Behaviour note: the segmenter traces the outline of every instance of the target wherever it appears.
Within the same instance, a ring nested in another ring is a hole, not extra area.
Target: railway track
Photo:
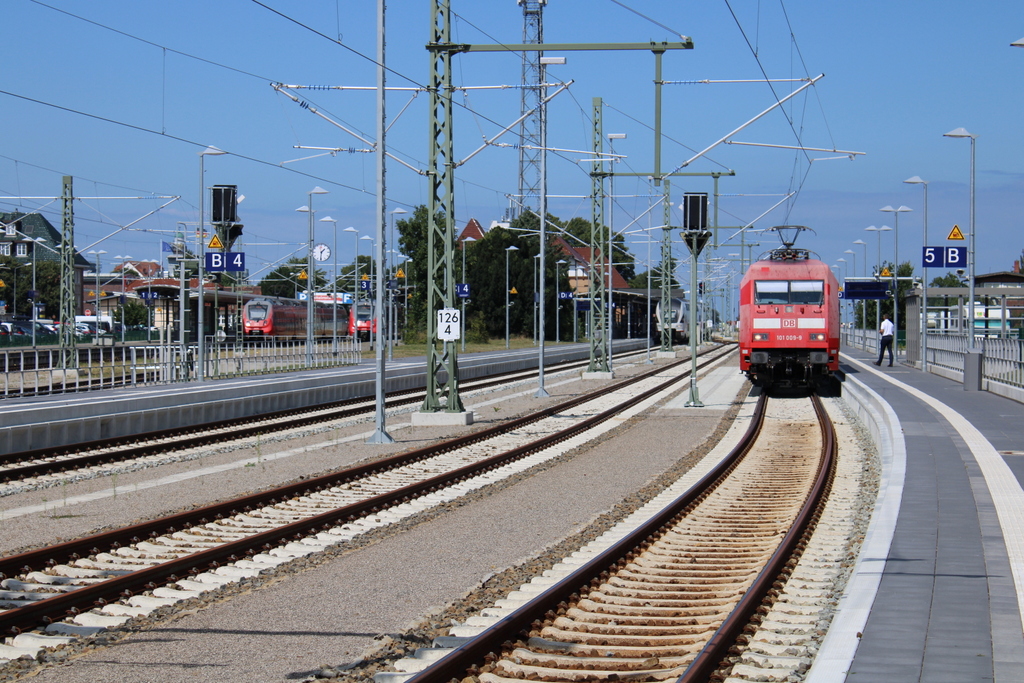
[[[594,394],[575,398],[519,419],[436,445],[239,499],[14,556],[0,559],[0,634],[15,636],[6,655],[0,647],[0,659],[117,625],[156,608],[182,600],[345,541],[370,530],[405,518],[556,456],[555,444],[566,448],[588,437],[584,434],[630,406],[674,390],[688,374],[682,361],[619,383]],[[706,366],[729,355],[728,349],[703,362]],[[43,634],[30,632],[38,627],[46,627]]]
[[[426,649],[396,663],[396,673],[378,673],[375,680],[415,683],[473,680],[485,683],[520,681],[704,681],[724,678],[781,592],[822,511],[836,465],[834,431],[817,397],[797,416],[779,402],[768,403],[762,395],[751,426],[737,447],[697,483],[667,492],[595,542],[452,631],[441,647]]]
[[[169,452],[204,447],[229,441],[260,437],[328,422],[355,419],[372,413],[375,408],[373,397],[366,397],[336,402],[308,408],[294,409],[185,427],[100,440],[53,448],[45,448],[0,455],[0,484],[41,477],[49,477],[53,486],[63,480],[57,477],[64,473],[161,455]],[[516,371],[461,384],[463,391],[483,390],[535,377],[532,371]],[[402,391],[389,394],[385,402],[386,410],[422,403],[423,391],[415,392]],[[586,361],[553,365],[551,369],[560,372],[585,367]],[[0,485],[0,495],[6,494]]]

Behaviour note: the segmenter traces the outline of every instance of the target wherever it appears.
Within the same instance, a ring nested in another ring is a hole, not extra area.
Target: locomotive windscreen
[[[765,280],[755,281],[755,303],[761,305],[800,304],[811,305],[822,305],[824,298],[824,282],[819,280],[778,281]]]
[[[247,316],[250,321],[261,321],[266,319],[268,310],[267,304],[249,304],[247,307]]]

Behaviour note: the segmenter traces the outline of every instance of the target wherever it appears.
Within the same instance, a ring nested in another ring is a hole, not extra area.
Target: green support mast
[[[65,371],[78,368],[74,329],[76,310],[75,263],[73,193],[73,176],[64,176],[62,182],[62,239],[60,252],[61,266],[60,317],[59,339],[60,343],[60,368]]]

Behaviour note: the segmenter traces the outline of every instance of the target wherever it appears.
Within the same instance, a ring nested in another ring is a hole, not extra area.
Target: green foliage
[[[530,212],[512,221],[508,228],[497,226],[488,231],[482,239],[459,246],[454,255],[455,281],[469,283],[471,296],[467,304],[468,329],[466,341],[481,342],[489,338],[504,339],[507,295],[510,336],[532,337],[535,313],[539,219]],[[428,212],[426,206],[418,206],[408,219],[397,221],[398,250],[411,259],[404,267],[409,294],[405,335],[410,344],[425,339],[427,314]],[[562,338],[571,338],[573,312],[571,303],[563,302],[556,316],[556,291],[569,291],[568,268],[557,266],[558,283],[555,282],[556,262],[565,256],[556,246],[555,237],[563,231],[576,237],[564,237],[573,247],[590,243],[590,222],[577,217],[565,223],[549,215],[549,242],[545,256],[545,310],[547,337],[554,339],[556,317],[562,326]],[[616,261],[625,263],[619,269],[628,278],[635,277],[635,265],[631,255],[616,252]],[[435,246],[435,285],[441,292],[442,244]],[[616,235],[614,243],[624,245],[624,238]],[[443,224],[444,216],[439,214],[435,219],[439,225]],[[466,273],[461,271],[465,255]],[[511,245],[517,249],[506,251]],[[439,295],[436,306],[441,304]]]
[[[955,273],[950,272],[943,275],[933,278],[929,286],[932,287],[948,287],[953,288],[966,286]]]
[[[28,318],[31,314],[31,304],[28,293],[32,290],[32,270],[31,261],[26,263],[9,256],[0,256],[0,278],[5,286],[0,288],[0,299],[6,300],[8,313],[12,316]],[[40,317],[53,318],[58,317],[60,302],[60,271],[58,262],[40,260],[36,265],[36,280],[37,302],[45,306]]]
[[[486,344],[490,342],[490,337],[485,316],[481,312],[473,316],[468,316],[470,319],[468,324],[467,337],[467,342],[472,343]]]
[[[114,321],[119,322],[127,326],[148,325],[150,319],[148,306],[138,300],[128,299],[123,306],[119,306],[114,310],[113,315]]]
[[[307,286],[306,280],[299,279],[299,275],[306,270],[307,260],[301,257],[293,257],[286,263],[268,274],[260,283],[261,292],[267,296],[287,298],[298,298],[298,293],[305,290]],[[315,269],[314,280],[316,289],[321,290],[328,283],[323,270]]]

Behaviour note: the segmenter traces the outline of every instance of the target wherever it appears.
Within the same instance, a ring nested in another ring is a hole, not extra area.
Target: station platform
[[[884,433],[879,439],[882,474],[879,497],[855,572],[841,599],[834,620],[806,680],[813,683],[919,681],[931,683],[978,681],[1024,681],[1024,632],[1021,627],[1024,598],[1024,404],[986,392],[966,392],[962,384],[903,365],[876,367],[872,355],[844,348],[841,366],[846,375],[842,390],[851,402],[877,413],[864,419]]]

